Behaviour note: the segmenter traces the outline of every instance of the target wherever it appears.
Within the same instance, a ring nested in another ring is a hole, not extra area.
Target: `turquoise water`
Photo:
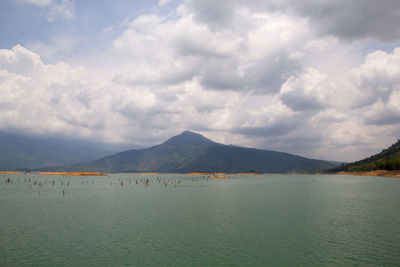
[[[400,266],[400,179],[326,175],[265,175],[260,177],[238,176],[228,179],[207,179],[200,176],[166,175],[148,176],[128,174],[121,174],[98,177],[43,176],[31,174],[14,175],[0,174],[0,266],[7,266],[196,266],[342,266],[346,265],[373,266]],[[145,185],[144,179],[149,179],[149,186]]]

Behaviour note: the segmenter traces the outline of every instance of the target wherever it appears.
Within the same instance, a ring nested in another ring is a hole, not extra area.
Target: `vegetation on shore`
[[[326,171],[328,172],[368,172],[380,170],[392,171],[396,171],[400,170],[400,138],[398,141],[388,148],[383,150],[379,153],[362,160],[342,165]]]

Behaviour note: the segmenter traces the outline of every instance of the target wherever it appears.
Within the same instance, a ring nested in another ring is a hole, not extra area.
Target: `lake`
[[[49,176],[30,174],[0,174],[0,266],[7,266],[161,266],[322,266],[367,265],[398,266],[400,262],[400,179],[376,177],[361,177],[340,175],[290,175],[234,176],[228,179],[217,179],[200,176],[114,174],[102,177],[89,177]]]

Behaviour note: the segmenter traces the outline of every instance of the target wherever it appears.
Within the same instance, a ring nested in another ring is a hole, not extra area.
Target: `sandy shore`
[[[75,176],[105,176],[107,175],[99,172],[41,172],[37,174],[44,175],[58,175]]]
[[[15,171],[0,171],[0,174],[22,174],[25,172]]]
[[[229,175],[226,173],[221,173],[205,172],[192,172],[190,173],[185,173],[185,175]]]
[[[259,173],[247,172],[243,172],[245,173],[235,173],[230,175],[242,175],[251,176],[249,175],[253,176],[260,177],[263,175]]]
[[[380,170],[375,170],[377,171],[358,172],[340,172],[335,174],[346,175],[365,176],[378,176],[387,177],[400,178],[400,171],[394,171]]]
[[[185,173],[184,175],[188,175],[201,176],[207,176],[209,178],[230,178],[230,174],[224,173],[219,173],[203,172],[193,172],[189,173]]]
[[[130,174],[141,175],[159,175],[159,173],[153,172],[145,173],[147,172],[141,172],[139,173],[132,173]]]

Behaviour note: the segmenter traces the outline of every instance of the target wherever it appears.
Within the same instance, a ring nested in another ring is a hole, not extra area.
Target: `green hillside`
[[[229,146],[217,143],[196,133],[186,131],[181,134],[171,138],[162,144],[148,148],[139,150],[130,150],[100,159],[87,164],[81,164],[59,167],[46,170],[73,171],[91,171],[114,172],[156,172],[173,173],[196,172],[229,172],[227,173],[253,171],[264,173],[305,172],[319,172],[338,165],[332,163],[319,160],[310,159],[286,153],[233,146]]]
[[[319,172],[331,167],[333,164],[320,160],[314,160],[287,153],[272,151],[241,147],[221,146],[216,146],[212,147],[209,147],[205,153],[201,155],[195,160],[188,163],[181,168],[180,171],[187,172],[191,171],[226,172],[238,172],[255,171],[261,173],[282,173],[294,171],[297,172]]]
[[[368,171],[379,170],[400,170],[400,138],[396,143],[389,147],[390,148],[385,149],[379,153],[365,159],[351,163],[339,166],[327,171],[334,172],[338,172],[342,171],[347,172]]]

